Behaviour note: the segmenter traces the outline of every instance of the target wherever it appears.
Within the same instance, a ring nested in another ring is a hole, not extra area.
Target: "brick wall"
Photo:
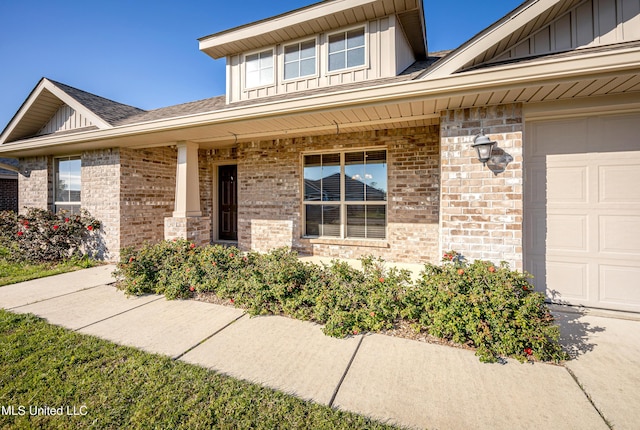
[[[120,155],[120,247],[140,245],[146,241],[151,242],[157,242],[164,239],[164,218],[172,216],[174,205],[176,177],[177,150],[170,148],[157,148],[136,150],[121,148]]]
[[[19,161],[19,167],[20,171],[26,173],[18,175],[19,196],[18,197],[18,209],[20,213],[25,213],[25,207],[33,207],[48,210],[53,208],[53,161],[51,157],[42,156],[36,157],[21,158]]]
[[[18,209],[18,179],[0,178],[0,211],[12,211],[16,212]]]
[[[425,261],[438,259],[439,185],[439,138],[437,126],[376,131],[256,142],[241,143],[238,149],[239,211],[238,218],[240,248],[264,251],[279,246],[291,246],[303,253],[333,257],[354,258],[369,254],[380,256],[390,261]],[[305,151],[358,149],[365,148],[387,148],[388,182],[387,239],[383,241],[302,239],[302,194],[302,174],[301,153]]]
[[[520,104],[504,105],[442,112],[441,118],[442,197],[441,208],[441,241],[443,250],[457,250],[470,260],[485,259],[496,261],[506,260],[513,268],[522,270],[523,266],[522,241],[523,193],[523,173],[522,142],[523,132],[522,109]],[[475,150],[470,146],[482,127],[486,135],[497,142],[497,155],[485,167],[478,161]],[[499,164],[510,157],[512,160],[503,172],[499,171]]]
[[[91,215],[102,223],[101,234],[103,249],[103,257],[110,260],[118,259],[120,244],[120,153],[118,148],[83,152],[81,160],[81,191],[82,208],[87,210]]]

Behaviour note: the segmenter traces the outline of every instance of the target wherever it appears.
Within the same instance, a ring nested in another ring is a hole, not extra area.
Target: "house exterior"
[[[515,269],[532,272],[536,287],[561,303],[640,312],[640,143],[640,0],[529,0],[452,52],[429,53],[425,33],[425,11],[421,0],[327,0],[295,11],[201,38],[200,50],[215,59],[226,59],[226,95],[145,112],[43,77],[0,136],[0,156],[19,159],[19,206],[75,211],[84,208],[104,223],[105,256],[114,259],[122,247],[183,236],[198,243],[235,243],[242,249],[263,251],[286,245],[304,254],[349,258],[372,254],[396,262],[438,262],[443,251],[454,249],[470,259],[506,260]],[[486,165],[480,162],[472,145],[481,133],[497,143]]]

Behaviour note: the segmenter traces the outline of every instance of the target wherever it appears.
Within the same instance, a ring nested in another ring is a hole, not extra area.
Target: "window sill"
[[[312,244],[334,245],[349,246],[367,247],[378,248],[389,248],[389,244],[386,240],[368,239],[351,239],[329,238],[313,238],[303,237],[302,240],[308,240]]]

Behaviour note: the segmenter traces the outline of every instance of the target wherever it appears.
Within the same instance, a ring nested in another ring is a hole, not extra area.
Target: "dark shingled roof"
[[[52,82],[113,126],[119,126],[135,124],[151,121],[174,118],[190,115],[217,111],[229,107],[237,107],[322,94],[370,87],[398,82],[408,81],[413,79],[433,65],[441,57],[431,56],[425,60],[417,61],[397,76],[357,82],[335,86],[319,88],[236,102],[228,105],[224,95],[147,111],[112,101],[74,88],[57,82]]]
[[[49,79],[52,83],[111,125],[115,125],[119,121],[130,116],[146,112],[138,108],[113,101],[72,87]]]

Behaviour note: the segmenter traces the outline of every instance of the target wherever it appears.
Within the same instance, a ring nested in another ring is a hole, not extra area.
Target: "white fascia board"
[[[421,78],[426,79],[431,79],[453,74],[478,55],[491,47],[498,42],[529,22],[534,19],[560,1],[558,0],[532,0],[527,3],[524,3],[510,14],[504,17],[468,41],[437,63]]]
[[[34,104],[45,88],[64,103],[71,107],[92,121],[98,128],[103,129],[111,128],[113,127],[84,106],[79,102],[71,97],[46,78],[42,78],[36,87],[31,93],[7,126],[0,137],[0,145],[5,145],[6,140],[21,121]]]
[[[334,0],[332,1],[327,1],[278,16],[228,30],[208,36],[199,39],[199,49],[203,51],[223,45],[245,39],[255,38],[268,33],[305,22],[315,20],[319,18],[348,10],[360,6],[374,3],[379,0]],[[236,53],[225,53],[227,55]]]
[[[144,134],[168,132],[188,128],[242,123],[247,121],[354,107],[362,107],[393,102],[421,101],[516,88],[538,84],[560,83],[577,79],[611,76],[632,71],[640,73],[640,47],[615,50],[549,60],[515,64],[478,70],[431,80],[407,81],[373,87],[354,89],[318,96],[309,96],[291,100],[264,103],[240,107],[233,107],[209,113],[194,114],[176,118],[157,120],[107,129],[82,132],[61,136],[46,136],[26,141],[14,142],[0,146],[0,153],[15,154],[25,150],[90,142],[109,141],[112,147],[115,140]]]

